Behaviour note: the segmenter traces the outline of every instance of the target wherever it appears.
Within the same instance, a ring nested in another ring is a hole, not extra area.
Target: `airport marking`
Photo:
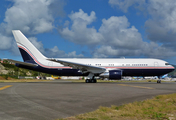
[[[156,88],[149,87],[137,86],[130,85],[122,84],[117,84],[121,86],[126,86],[139,88],[148,89],[154,89]]]
[[[12,86],[13,85],[6,85],[8,86],[1,87],[0,90],[3,90]]]

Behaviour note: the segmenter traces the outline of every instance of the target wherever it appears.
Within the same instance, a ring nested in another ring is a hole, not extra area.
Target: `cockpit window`
[[[165,63],[165,65],[171,65],[169,63]]]

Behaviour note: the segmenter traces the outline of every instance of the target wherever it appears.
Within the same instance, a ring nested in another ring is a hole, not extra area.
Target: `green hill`
[[[35,71],[22,68],[17,67],[13,64],[9,63],[8,61],[4,60],[3,63],[0,63],[0,76],[8,76],[14,78],[16,78],[17,80],[18,76],[29,76],[33,77],[40,76],[46,76],[44,77],[48,76],[52,76],[49,74],[43,73]]]

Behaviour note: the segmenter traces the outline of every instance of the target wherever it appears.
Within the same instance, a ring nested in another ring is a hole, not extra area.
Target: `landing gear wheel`
[[[87,83],[90,83],[90,80],[88,79],[87,78],[85,82]]]
[[[91,82],[92,83],[96,83],[98,81],[96,79],[92,79]]]
[[[97,80],[95,78],[94,83],[97,83]]]
[[[161,83],[161,80],[157,80],[157,83]]]
[[[86,79],[85,82],[88,83],[96,83],[98,81],[95,79]]]

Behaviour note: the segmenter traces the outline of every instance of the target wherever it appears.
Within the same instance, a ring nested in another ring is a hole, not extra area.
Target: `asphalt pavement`
[[[176,93],[176,82],[170,83],[163,83],[159,84],[155,83],[77,83],[67,82],[59,80],[60,81],[48,82],[26,83],[0,83],[0,120],[51,120],[59,118],[63,118],[80,114],[88,112],[93,111],[99,108],[99,106],[105,106],[109,107],[112,105],[121,105],[126,103],[148,99],[160,94]]]

